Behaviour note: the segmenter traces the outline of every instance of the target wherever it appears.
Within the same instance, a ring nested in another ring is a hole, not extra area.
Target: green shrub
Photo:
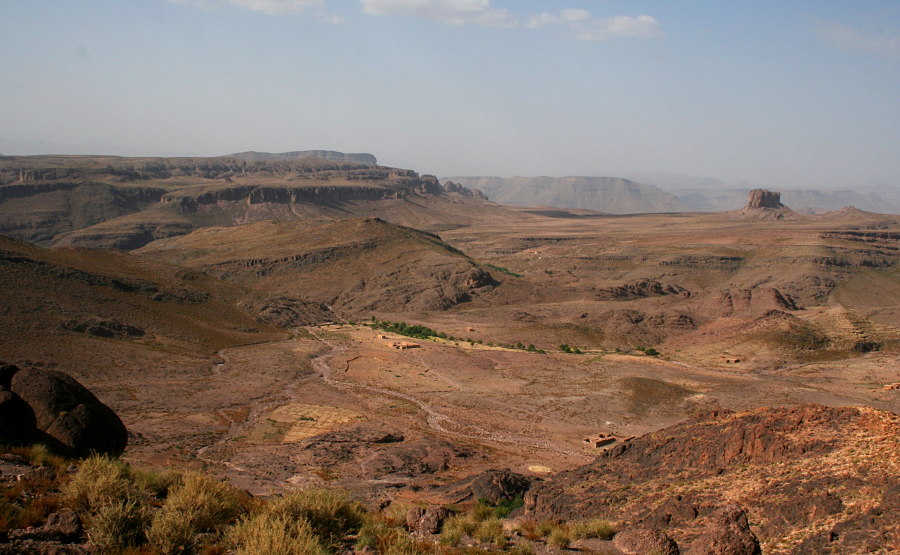
[[[540,537],[545,537],[553,531],[557,526],[554,522],[547,520],[543,520],[536,524],[534,528],[534,532]]]
[[[494,509],[494,516],[498,518],[504,518],[517,508],[524,506],[524,498],[522,493],[519,493],[511,500],[504,498],[497,503]]]
[[[519,542],[509,551],[510,555],[535,555],[535,550],[534,546],[531,541],[524,540]]]
[[[308,521],[269,513],[260,513],[230,528],[227,538],[228,544],[234,548],[236,555],[328,555],[329,551],[320,542]]]
[[[445,528],[442,529],[439,541],[442,545],[453,546],[458,545],[462,538],[462,534],[459,529],[453,528],[451,529]]]
[[[403,530],[392,528],[385,534],[379,538],[378,552],[384,555],[425,555],[432,552],[432,550],[423,545],[416,542]]]
[[[36,444],[23,448],[24,453],[20,453],[28,459],[30,464],[38,466],[45,466],[53,468],[59,472],[64,472],[69,465],[70,461],[63,457],[56,455],[46,446],[42,444]]]
[[[410,507],[408,504],[400,502],[393,502],[383,511],[387,526],[400,526],[405,527],[408,525],[407,520],[407,514]]]
[[[65,503],[82,514],[87,514],[102,507],[124,501],[130,497],[136,497],[137,492],[130,477],[130,470],[126,462],[100,455],[94,455],[82,461],[79,471],[62,490]]]
[[[189,473],[183,477],[182,483],[171,490],[162,508],[154,517],[148,533],[148,539],[152,545],[165,555],[193,551],[196,534],[217,532],[236,520],[241,510],[239,492],[234,487],[203,474]]]
[[[616,534],[616,529],[608,521],[600,519],[593,519],[585,521],[578,521],[571,523],[570,527],[571,535],[576,539],[598,538],[604,540],[610,540]]]
[[[494,516],[494,508],[489,504],[480,501],[469,513],[469,518],[476,524],[481,522]]]
[[[477,528],[477,524],[470,519],[468,515],[457,514],[446,518],[442,527],[442,535],[464,535],[473,536]]]
[[[489,542],[494,540],[498,535],[503,536],[503,527],[501,521],[493,516],[480,522],[475,533],[474,537],[482,542]]]
[[[328,546],[335,545],[345,536],[360,529],[365,520],[366,514],[365,509],[358,503],[349,499],[345,491],[319,489],[293,492],[283,497],[272,500],[265,509],[269,513],[287,519],[304,519],[308,521],[314,533],[321,538],[324,544]]]
[[[146,530],[150,522],[151,514],[149,504],[143,499],[129,494],[124,497],[113,499],[103,503],[95,503],[91,511],[85,518],[85,529],[90,540],[104,551],[114,551],[143,544],[146,540]]]
[[[660,354],[659,353],[656,349],[652,347],[649,347],[643,350],[646,355],[652,356],[656,356]]]
[[[571,543],[571,537],[568,531],[564,527],[558,526],[553,528],[548,538],[548,544],[565,549],[567,549]]]
[[[130,466],[130,475],[135,487],[152,495],[160,499],[165,499],[171,489],[181,484],[184,479],[181,473],[168,469],[160,471],[136,469]]]

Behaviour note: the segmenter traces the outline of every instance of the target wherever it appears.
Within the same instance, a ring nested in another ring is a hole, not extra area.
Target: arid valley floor
[[[593,461],[602,452],[584,440],[612,433],[610,449],[710,415],[814,404],[822,411],[852,406],[878,410],[879,431],[847,423],[846,435],[821,441],[835,448],[834,476],[890,475],[900,462],[890,413],[900,413],[900,389],[884,389],[900,380],[900,229],[897,217],[846,209],[813,217],[782,208],[753,208],[720,214],[650,214],[615,216],[583,210],[499,206],[473,192],[404,170],[320,161],[246,162],[232,158],[161,160],[0,158],[0,282],[2,286],[0,361],[62,370],[79,380],[119,414],[130,432],[125,458],[138,466],[204,468],[257,495],[324,485],[344,487],[376,508],[396,499],[449,505],[467,500],[453,483],[489,469],[507,469],[547,484]],[[722,481],[700,504],[742,502],[767,553],[800,553],[841,524],[878,505],[893,485],[872,485],[856,502],[848,492],[840,509],[784,517],[788,527],[769,521],[767,504],[756,503],[749,482],[735,478]],[[372,325],[391,322],[425,326],[441,335],[426,339],[405,337]],[[784,459],[755,459],[753,448],[734,467],[786,468],[798,461],[786,447]],[[639,522],[671,496],[668,492],[653,507],[629,505],[615,520]],[[886,554],[891,529],[869,526]],[[537,497],[528,501],[536,515],[555,516]],[[680,544],[697,536],[672,520]],[[782,482],[760,471],[761,488]],[[871,539],[862,539],[843,552],[862,551]]]

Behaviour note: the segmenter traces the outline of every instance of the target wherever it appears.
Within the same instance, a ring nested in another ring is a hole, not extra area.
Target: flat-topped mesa
[[[780,192],[775,192],[764,189],[755,189],[750,191],[747,209],[771,208],[775,209],[784,207],[780,200]]]

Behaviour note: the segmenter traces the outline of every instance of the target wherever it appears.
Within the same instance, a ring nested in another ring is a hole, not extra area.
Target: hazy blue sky
[[[872,181],[900,185],[900,2],[759,1],[754,2],[411,0],[0,0],[0,152],[17,155],[61,148],[117,154],[181,154],[205,156],[248,150],[275,152],[315,149],[373,153],[380,163],[438,175],[618,175],[635,172],[680,172],[775,188],[852,187]]]

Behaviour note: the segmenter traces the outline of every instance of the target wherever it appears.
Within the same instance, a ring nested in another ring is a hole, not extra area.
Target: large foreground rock
[[[680,551],[675,541],[663,532],[653,529],[638,528],[621,531],[614,536],[613,542],[617,549],[626,555],[679,555]]]
[[[761,554],[760,544],[756,536],[751,530],[744,510],[736,504],[729,504],[717,513],[701,537],[696,540],[688,551],[688,555],[757,555]]]
[[[0,364],[0,440],[14,443],[35,442],[44,443],[55,452],[71,457],[85,457],[95,452],[117,456],[123,452],[127,443],[127,430],[114,411],[102,403],[87,389],[71,377],[61,372],[34,368],[20,369],[14,365]]]

